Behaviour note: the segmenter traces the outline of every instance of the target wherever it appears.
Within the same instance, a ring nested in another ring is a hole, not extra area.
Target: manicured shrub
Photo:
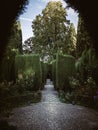
[[[15,70],[14,66],[15,62],[15,53],[11,53],[11,55],[9,56],[4,56],[4,57],[1,64],[0,65],[0,81],[5,81],[3,80],[10,81],[14,81],[15,79]]]
[[[34,54],[32,55],[28,54],[30,55],[25,54],[27,55],[20,55],[16,56],[15,61],[16,78],[21,79],[28,78],[28,76],[32,76],[33,80],[34,80],[32,85],[34,85],[34,89],[37,90],[41,88],[42,81],[40,80],[42,80],[42,76],[41,65],[39,55],[36,54],[35,56]]]
[[[42,78],[43,88],[44,86],[44,85],[46,82],[48,70],[48,63],[41,62],[42,74]]]
[[[57,54],[56,59],[56,89],[67,91],[70,87],[69,81],[69,77],[76,75],[75,74],[75,61],[74,57],[73,57],[70,55],[63,55]]]
[[[86,78],[91,77],[95,80],[96,84],[98,84],[98,80],[97,79],[98,75],[97,71],[98,73],[98,60],[93,49],[91,48],[89,49],[87,51],[87,49],[83,51],[82,55],[81,56],[77,61],[75,65],[76,69],[76,71],[79,75],[79,77],[82,83],[83,83],[88,79]]]
[[[31,103],[36,103],[40,101],[41,99],[41,92],[40,90],[36,91],[33,85],[33,80],[30,79],[33,77],[28,77],[28,79],[23,79],[19,80],[18,79],[16,83],[4,81],[5,82],[0,83],[0,116],[3,115],[9,116],[8,115],[10,114],[10,110],[15,107],[17,107],[23,105],[27,105]]]
[[[56,60],[54,60],[51,62],[52,70],[52,77],[54,86],[56,89]]]

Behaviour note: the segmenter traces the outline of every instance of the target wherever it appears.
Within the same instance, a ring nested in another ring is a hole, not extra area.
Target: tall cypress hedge
[[[43,88],[46,81],[48,70],[48,63],[41,62],[42,74],[42,78]]]
[[[75,74],[75,61],[74,57],[73,57],[70,55],[63,55],[65,56],[58,54],[56,56],[56,89],[59,89],[67,91],[69,88],[70,87],[69,82],[69,77],[76,75]]]
[[[15,66],[16,74],[16,78],[21,77],[19,78],[24,78],[25,76],[25,78],[29,76],[30,75],[32,75],[34,79],[34,85],[35,89],[37,89],[41,88],[42,78],[41,64],[39,55],[35,54],[37,55],[33,54],[34,55],[30,54],[32,55],[28,54],[25,54],[27,55],[17,55],[15,59]]]
[[[13,53],[9,56],[5,56],[3,59],[1,64],[0,65],[0,81],[4,81],[5,80],[9,82],[10,81],[14,81],[15,79],[15,65],[14,67],[15,61],[15,54]]]
[[[52,68],[52,74],[54,87],[56,88],[56,60],[54,60],[51,62]]]

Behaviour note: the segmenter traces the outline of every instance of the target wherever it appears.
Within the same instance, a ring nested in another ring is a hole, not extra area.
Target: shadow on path
[[[14,109],[12,112],[13,113],[8,119],[9,124],[12,125],[10,124],[17,126],[17,129],[20,130],[98,130],[98,113],[95,111],[91,109],[84,107],[76,105],[62,103],[59,101],[58,94],[54,89],[54,87],[51,81],[48,79],[45,86],[44,90],[42,92],[42,98],[41,102],[36,104],[32,104],[28,106]]]

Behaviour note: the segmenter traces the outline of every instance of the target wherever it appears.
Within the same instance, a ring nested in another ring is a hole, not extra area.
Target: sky
[[[31,28],[32,24],[32,21],[35,19],[36,15],[41,14],[42,11],[46,6],[49,1],[61,1],[63,5],[63,7],[66,7],[67,4],[62,0],[28,0],[30,1],[28,6],[27,7],[25,11],[22,15],[20,15],[19,19],[21,23],[22,35],[22,40],[23,42],[30,37],[34,36],[33,35],[32,26]],[[72,9],[70,7],[67,11],[68,16],[67,17],[68,21],[69,19],[71,23],[74,23],[76,30],[77,28],[78,18],[78,14]]]

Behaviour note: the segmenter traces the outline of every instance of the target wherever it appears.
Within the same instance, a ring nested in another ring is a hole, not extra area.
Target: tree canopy
[[[76,40],[77,42],[76,34],[77,36],[76,32],[75,27],[73,23],[71,23],[69,27],[68,32],[66,37],[67,41],[66,39],[67,44],[66,51],[67,53],[72,55],[75,56],[76,56]]]
[[[77,55],[78,57],[81,56],[82,52],[86,49],[88,49],[92,47],[92,42],[93,42],[88,32],[85,24],[83,18],[79,15],[78,25],[77,32],[77,46],[76,44],[77,48]]]
[[[46,7],[42,12],[42,14],[37,15],[35,19],[32,23],[32,28],[34,33],[33,42],[34,47],[36,52],[40,54],[41,54],[41,58],[44,59],[46,57],[50,57],[48,58],[53,59],[55,57],[55,53],[57,53],[57,51],[64,51],[64,49],[66,45],[66,37],[67,31],[69,27],[69,22],[66,17],[67,16],[67,12],[60,1],[56,2],[49,2]]]

